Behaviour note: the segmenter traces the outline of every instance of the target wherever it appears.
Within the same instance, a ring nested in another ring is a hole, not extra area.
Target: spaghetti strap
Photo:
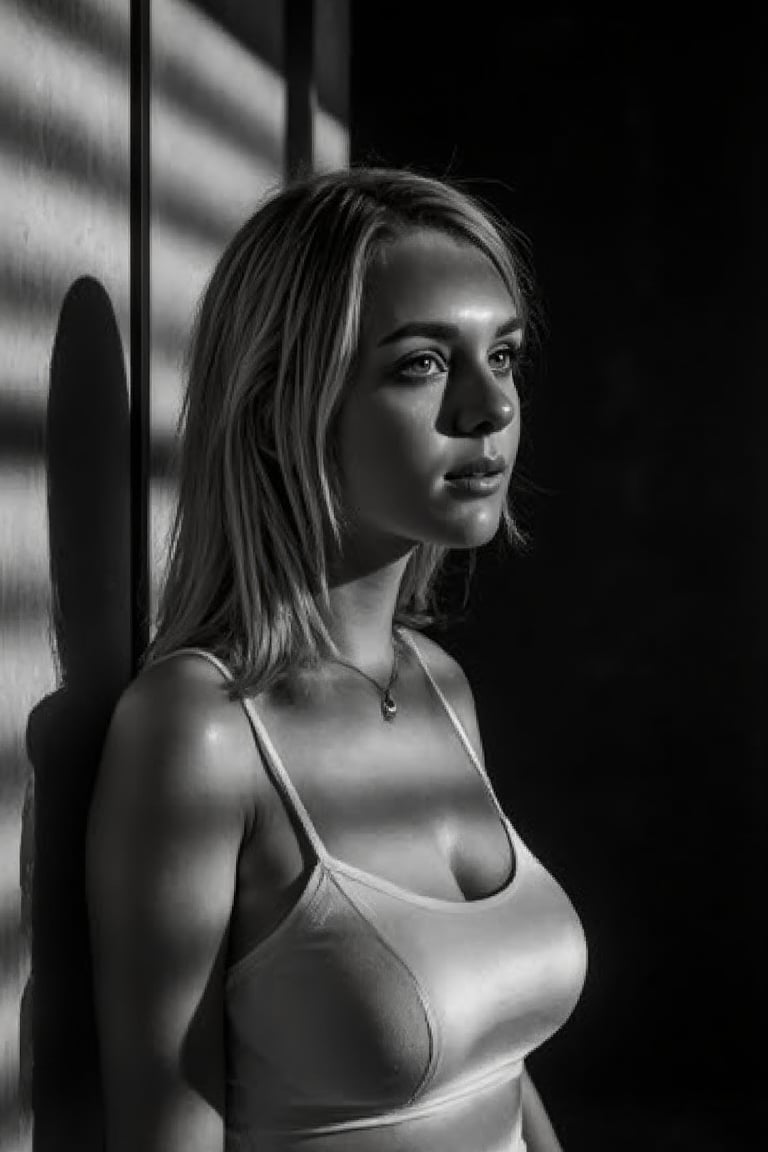
[[[316,855],[324,864],[328,864],[329,855],[279,755],[255,706],[253,699],[249,697],[240,697],[258,745],[264,755],[275,784],[279,789],[287,805],[296,815]],[[178,648],[167,656],[183,653],[190,653],[200,655],[216,666],[225,678],[231,682],[234,678],[229,668],[220,658],[206,649],[195,647]],[[158,659],[168,658],[164,656]]]
[[[509,823],[507,818],[497,798],[489,777],[478,757],[455,710],[439,686],[417,646],[408,636],[401,627],[397,634],[403,638],[414,652],[425,674],[443,705],[453,725],[473,764],[484,783],[500,816],[505,824]]]

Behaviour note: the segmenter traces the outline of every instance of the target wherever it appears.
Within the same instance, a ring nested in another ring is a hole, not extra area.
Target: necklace
[[[373,683],[382,695],[380,705],[383,719],[388,722],[394,720],[397,712],[397,705],[391,694],[391,690],[398,676],[398,652],[396,640],[393,635],[393,668],[387,685],[382,689],[378,683],[360,669],[346,661],[335,659],[334,662],[339,663],[357,672]]]

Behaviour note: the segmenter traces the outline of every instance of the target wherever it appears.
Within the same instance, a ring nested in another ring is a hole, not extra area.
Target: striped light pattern
[[[28,750],[30,716],[61,696],[51,584],[49,508],[45,440],[53,352],[65,298],[83,276],[100,286],[114,313],[118,360],[122,356],[127,380],[130,343],[130,6],[127,0],[79,0],[75,6],[48,0],[0,0],[0,406],[0,946],[0,1152],[32,1152],[29,1094],[32,1053],[24,996],[30,1003],[32,879],[35,769]],[[183,0],[151,0],[151,431],[154,459],[163,461],[171,450],[181,399],[180,360],[195,305],[223,245],[265,192],[282,181],[286,97],[283,77],[259,57],[258,46],[239,43],[198,7]],[[158,465],[151,481],[152,601],[155,605],[174,493],[173,481]],[[335,167],[348,162],[347,128],[319,108],[315,125],[316,166]]]

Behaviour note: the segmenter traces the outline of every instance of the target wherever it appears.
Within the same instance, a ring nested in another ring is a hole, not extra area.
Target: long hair
[[[185,646],[203,646],[225,658],[234,675],[232,693],[250,694],[270,688],[294,665],[317,667],[323,659],[341,657],[317,606],[329,607],[325,541],[328,530],[340,546],[345,522],[333,425],[356,358],[366,274],[383,245],[414,227],[435,229],[484,252],[498,271],[525,326],[529,318],[529,279],[512,230],[477,200],[446,182],[402,170],[354,168],[303,178],[272,194],[238,230],[217,264],[198,307],[186,361],[187,384],[179,424],[178,495],[154,638],[145,655],[145,662]],[[436,621],[435,583],[449,548],[421,542],[411,552],[399,587],[394,622],[419,629]],[[511,546],[523,541],[508,505],[503,504],[502,533]]]

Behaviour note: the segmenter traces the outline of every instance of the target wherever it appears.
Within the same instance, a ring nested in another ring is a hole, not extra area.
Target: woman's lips
[[[474,496],[486,496],[496,491],[502,484],[504,472],[500,471],[483,475],[456,477],[452,478],[446,476],[446,486],[457,495]]]

